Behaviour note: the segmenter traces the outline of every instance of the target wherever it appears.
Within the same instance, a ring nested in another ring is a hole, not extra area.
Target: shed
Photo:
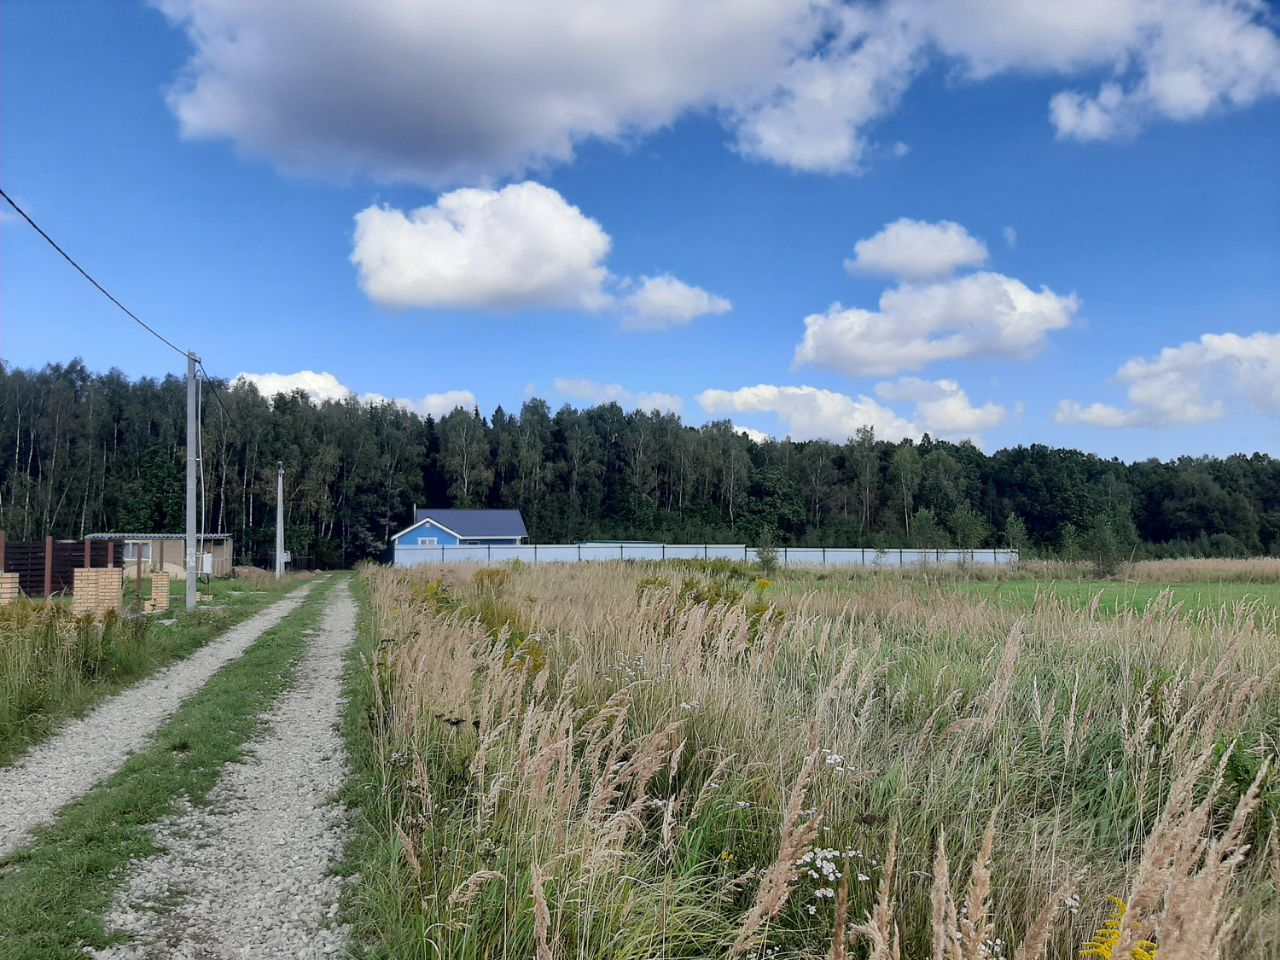
[[[89,541],[110,541],[123,545],[116,553],[115,561],[124,565],[126,578],[132,575],[140,558],[146,573],[154,569],[179,577],[185,576],[185,536],[181,534],[149,533],[111,533],[91,533],[84,538]],[[198,564],[199,573],[219,577],[231,576],[234,558],[232,537],[225,533],[207,533],[197,537],[202,556]]]

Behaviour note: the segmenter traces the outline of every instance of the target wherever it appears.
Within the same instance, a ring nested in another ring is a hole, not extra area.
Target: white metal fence
[[[517,560],[528,563],[547,563],[609,561],[656,561],[676,559],[722,559],[751,562],[757,561],[757,548],[741,545],[708,544],[583,544],[562,545],[474,546],[397,546],[393,559],[397,566],[462,563],[479,564],[497,564]],[[796,547],[778,547],[777,560],[780,566],[856,566],[896,568],[967,564],[984,565],[1011,565],[1019,560],[1019,551],[1008,549],[957,550]]]

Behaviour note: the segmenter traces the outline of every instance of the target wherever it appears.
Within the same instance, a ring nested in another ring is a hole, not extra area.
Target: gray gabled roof
[[[415,517],[415,524],[428,519],[464,538],[524,538],[529,536],[519,510],[503,509],[427,509],[417,509]]]

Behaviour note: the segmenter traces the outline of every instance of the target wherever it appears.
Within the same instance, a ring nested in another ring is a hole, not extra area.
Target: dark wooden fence
[[[56,541],[51,538],[41,541],[9,541],[0,531],[0,572],[18,572],[20,588],[28,597],[48,597],[55,593],[71,591],[75,569],[79,567],[106,567],[116,565],[118,560],[114,543],[101,541]]]

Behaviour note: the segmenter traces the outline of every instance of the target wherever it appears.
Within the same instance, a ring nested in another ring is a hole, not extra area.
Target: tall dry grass
[[[430,573],[367,569],[373,627],[383,640],[369,669],[374,698],[370,717],[395,849],[380,877],[365,876],[382,900],[386,952],[399,957],[895,957],[976,960],[1073,956],[1105,922],[1113,895],[1130,903],[1114,956],[1153,940],[1162,959],[1280,956],[1280,783],[1270,766],[1280,734],[1280,641],[1274,623],[1244,607],[1191,617],[1169,602],[1112,617],[1049,598],[1022,614],[887,580],[881,589],[816,592],[779,611],[746,583],[620,564]]]

